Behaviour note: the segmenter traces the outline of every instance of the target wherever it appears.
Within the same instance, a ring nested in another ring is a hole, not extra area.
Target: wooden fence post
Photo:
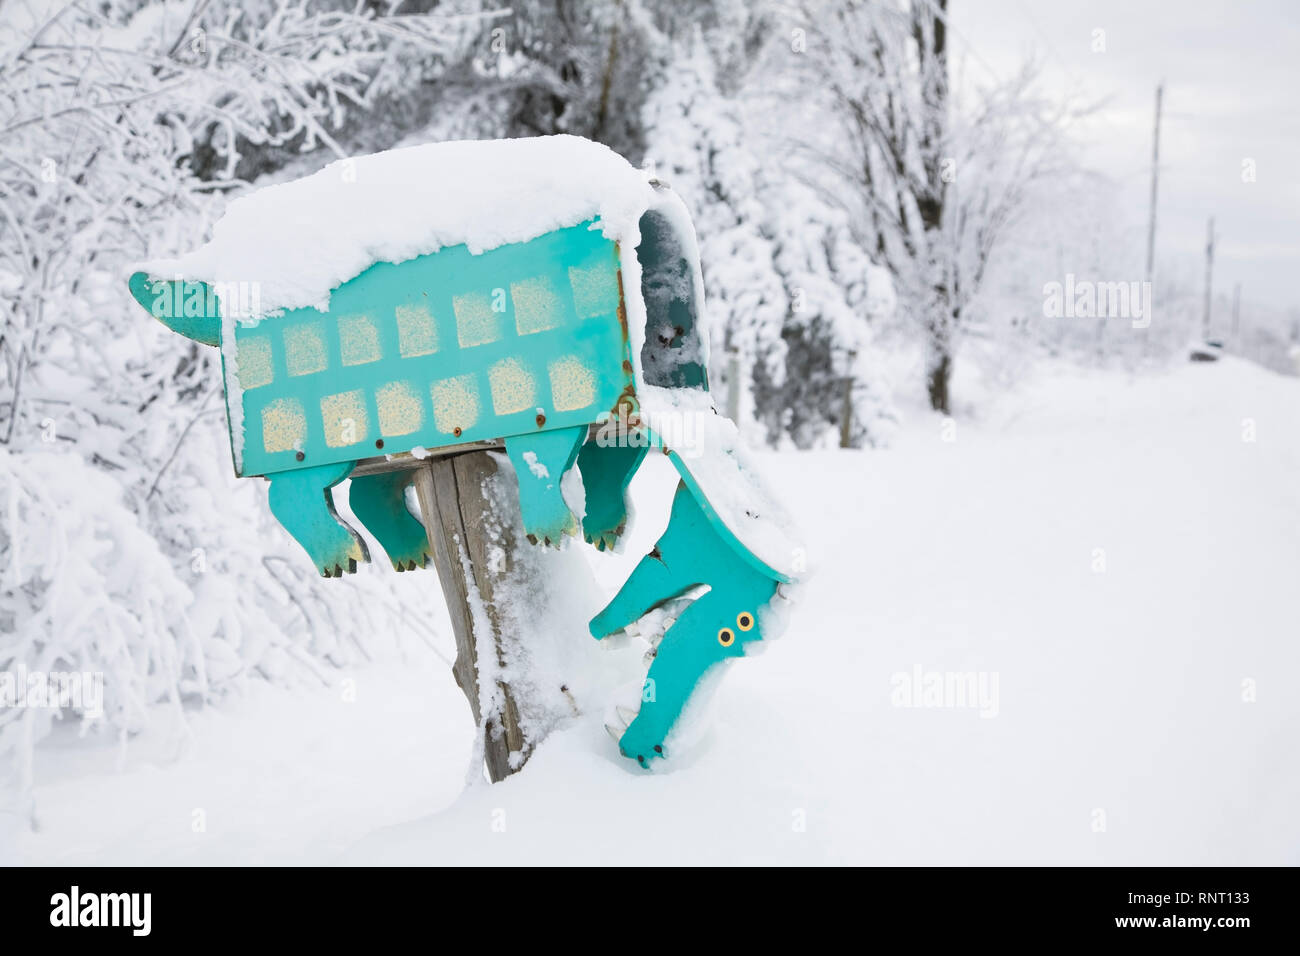
[[[522,768],[529,755],[521,728],[516,700],[510,687],[490,673],[485,679],[494,681],[491,712],[482,714],[479,663],[486,660],[495,672],[506,665],[497,592],[505,571],[492,572],[487,550],[495,543],[512,555],[515,524],[510,515],[488,516],[500,507],[484,490],[484,482],[498,474],[498,464],[489,451],[475,451],[424,460],[416,470],[414,483],[423,520],[452,623],[457,649],[453,675],[469,702],[476,725],[482,728],[485,762],[490,779],[495,783]],[[475,614],[472,606],[481,601],[482,613]],[[511,766],[511,754],[517,754],[517,765]]]
[[[840,437],[839,448],[844,449],[852,448],[853,418],[853,409],[852,398],[854,382],[852,375],[847,375],[843,382],[843,391],[840,427]]]
[[[848,358],[843,384],[842,405],[840,423],[840,448],[845,449],[852,447],[853,426],[853,392],[855,384],[854,370],[856,365],[856,350],[848,352]]]

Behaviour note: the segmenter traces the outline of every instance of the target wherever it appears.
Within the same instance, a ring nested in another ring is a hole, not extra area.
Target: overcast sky
[[[1078,92],[1090,99],[1108,97],[1106,107],[1086,126],[1086,164],[1118,181],[1138,228],[1146,221],[1155,87],[1165,81],[1156,262],[1172,257],[1203,260],[1207,217],[1217,218],[1215,288],[1229,293],[1234,282],[1242,282],[1244,301],[1300,310],[1300,4],[1297,0],[1246,0],[1214,2],[1151,0],[950,0],[954,50],[968,75],[1009,77],[1026,57],[1038,53],[1045,66],[1044,80],[1053,90]],[[1257,182],[1242,182],[1242,162],[1247,158],[1255,160]],[[1096,29],[1105,30],[1105,52],[1092,52]]]

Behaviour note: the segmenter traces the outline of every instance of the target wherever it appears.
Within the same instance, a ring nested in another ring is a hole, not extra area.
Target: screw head
[[[297,461],[301,461],[305,460],[305,453],[301,451],[298,451],[295,456]]]

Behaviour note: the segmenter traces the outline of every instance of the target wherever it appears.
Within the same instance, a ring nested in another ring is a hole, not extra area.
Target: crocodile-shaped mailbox
[[[130,276],[131,294],[154,316],[191,339],[221,348],[236,473],[268,477],[270,509],[326,577],[340,576],[368,558],[365,543],[335,514],[329,492],[365,460],[368,468],[350,482],[350,506],[399,571],[426,566],[430,551],[423,524],[408,512],[404,496],[413,474],[400,459],[501,440],[518,476],[522,521],[531,542],[554,546],[578,531],[599,550],[614,547],[627,528],[627,485],[649,450],[668,454],[681,478],[666,532],[590,629],[599,638],[618,631],[669,600],[698,594],[660,640],[647,680],[655,690],[613,727],[623,753],[645,766],[666,755],[670,732],[706,673],[764,635],[777,586],[792,579],[763,529],[773,508],[737,456],[733,432],[708,401],[702,286],[694,237],[679,200],[604,148],[570,136],[534,140],[433,145],[360,158],[356,170],[385,185],[415,160],[444,191],[458,189],[440,162],[481,171],[480,203],[503,206],[487,168],[498,160],[551,171],[520,201],[482,214],[529,221],[488,235],[445,227],[426,237],[417,218],[384,208],[385,192],[352,182],[339,186],[364,218],[359,231],[382,227],[389,212],[406,242],[400,256],[340,245],[346,265],[301,260],[317,282],[277,283],[262,313],[238,316],[236,284],[256,285],[255,234],[239,223],[283,231],[273,241],[311,243],[320,205],[307,186],[331,172],[266,190],[232,206],[234,238],[221,235],[189,259],[148,265]],[[683,415],[706,416],[689,449],[669,447],[660,434]],[[564,174],[594,180],[545,208],[527,204]],[[584,479],[585,513],[580,523],[563,495],[562,478],[575,464]],[[431,223],[445,216],[445,194],[425,197]],[[750,496],[734,507],[737,487]],[[271,192],[269,207],[255,202]]]

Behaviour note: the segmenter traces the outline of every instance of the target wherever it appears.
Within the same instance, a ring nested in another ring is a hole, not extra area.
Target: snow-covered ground
[[[466,786],[473,726],[444,660],[427,651],[341,677],[341,687],[303,696],[256,685],[244,698],[118,745],[60,732],[38,749],[33,831],[12,814],[2,825],[21,863],[918,863],[1300,864],[1300,613],[1300,384],[1233,360],[1137,378],[1051,367],[954,428],[914,410],[889,451],[762,455],[771,483],[801,523],[816,570],[786,633],[760,656],[735,664],[721,688],[706,745],[678,770],[646,776],[620,757],[593,712],[551,735],[522,773],[502,784]],[[975,673],[986,695],[973,706],[898,707],[915,671],[940,677]],[[592,558],[600,584],[610,592],[667,519],[647,504],[628,555]],[[672,478],[664,462],[637,478],[637,490],[665,507]]]

